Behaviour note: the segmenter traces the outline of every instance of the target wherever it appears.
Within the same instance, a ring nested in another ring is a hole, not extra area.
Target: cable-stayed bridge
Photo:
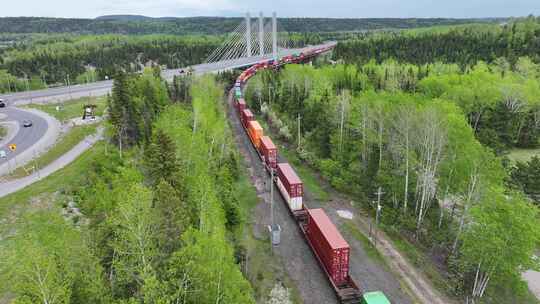
[[[207,73],[215,73],[223,71],[247,67],[252,65],[262,60],[274,59],[315,49],[334,46],[336,42],[329,42],[321,45],[309,46],[301,48],[289,48],[292,44],[286,31],[280,28],[274,12],[271,18],[264,18],[261,12],[257,18],[251,18],[248,13],[245,19],[238,25],[236,29],[227,36],[223,44],[209,55],[204,63],[184,68],[162,70],[162,77],[170,82],[175,75],[182,75],[189,68],[194,74],[199,75]],[[33,103],[57,102],[89,96],[103,96],[110,92],[113,84],[113,80],[107,80],[92,83],[68,86],[32,91],[21,92],[0,95],[0,99],[5,99],[9,104],[21,105]]]

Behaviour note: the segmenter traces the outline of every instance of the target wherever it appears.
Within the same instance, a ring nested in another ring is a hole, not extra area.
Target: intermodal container
[[[241,114],[244,109],[246,108],[246,104],[244,99],[242,98],[238,98],[237,101],[236,105],[237,109],[237,111]]]
[[[254,115],[252,113],[249,109],[245,109],[241,111],[241,122],[245,128],[248,128],[248,123],[254,119]]]
[[[242,98],[242,93],[241,89],[237,88],[235,88],[235,96],[237,99]]]
[[[281,163],[277,165],[277,173],[278,177],[277,182],[278,188],[284,197],[292,211],[302,210],[303,206],[302,200],[303,192],[303,183],[297,175],[292,167],[287,163]]]
[[[348,244],[326,214],[323,209],[308,209],[308,222],[306,228],[306,234],[310,241],[313,247],[335,285],[339,286],[347,283],[349,275],[349,258],[350,248]]]
[[[361,304],[391,304],[391,303],[388,299],[383,293],[379,291],[374,291],[376,292],[367,292],[363,294]]]
[[[263,129],[257,121],[253,120],[249,122],[248,123],[248,134],[252,142],[256,148],[257,149],[259,149],[260,144],[260,140],[263,135]]]
[[[264,135],[261,139],[260,151],[263,156],[264,156],[264,160],[265,162],[270,168],[275,169],[277,165],[277,149],[270,138],[271,137],[265,136]]]

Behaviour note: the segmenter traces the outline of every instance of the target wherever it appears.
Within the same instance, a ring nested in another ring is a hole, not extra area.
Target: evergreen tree
[[[159,129],[156,133],[151,142],[145,149],[145,166],[147,173],[149,179],[153,185],[157,185],[162,180],[168,183],[178,189],[181,183],[179,176],[180,176],[180,164],[176,155],[176,145],[173,141],[170,136],[166,134],[163,130]]]

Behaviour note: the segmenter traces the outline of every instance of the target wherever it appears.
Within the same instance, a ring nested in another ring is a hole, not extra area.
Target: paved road
[[[7,116],[0,121],[13,122],[19,124],[19,130],[11,140],[0,147],[0,150],[4,150],[5,152],[9,152],[8,155],[7,159],[0,159],[0,165],[12,159],[30,147],[41,138],[46,133],[48,126],[47,121],[42,117],[31,112],[22,110],[12,107],[5,108],[0,108],[0,113]],[[17,150],[14,152],[10,152],[7,146],[11,143],[17,143]],[[24,120],[31,120],[34,126],[25,128],[21,122]]]
[[[23,105],[31,103],[36,103],[59,102],[89,96],[103,96],[110,92],[113,84],[112,80],[98,82],[80,85],[76,85],[68,87],[60,87],[26,92],[22,92],[0,95],[0,99],[6,100],[13,105]],[[257,56],[213,63],[201,64],[192,66],[194,73],[198,75],[208,73],[215,73],[221,71],[244,67],[251,65],[263,59],[270,59],[272,55]],[[335,41],[320,45],[297,49],[286,49],[280,50],[279,55],[284,56],[299,52],[306,49],[325,46],[335,45]],[[169,81],[176,75],[180,75],[180,69],[171,69],[162,71],[163,78]]]
[[[0,159],[0,176],[5,174],[17,167],[23,165],[31,160],[37,155],[42,153],[55,143],[60,131],[60,122],[46,113],[32,109],[19,109],[14,107],[0,108],[0,122],[9,123],[10,127],[16,127],[15,133],[10,139],[0,143],[0,149],[7,152],[7,159]],[[22,121],[26,119],[32,120],[33,125],[30,127],[22,127]],[[9,151],[8,145],[12,143],[16,144],[17,148],[15,152]]]
[[[75,160],[80,155],[94,145],[98,141],[102,139],[103,129],[99,129],[96,135],[92,135],[87,137],[68,152],[37,172],[28,176],[15,180],[0,183],[0,198],[20,190],[41,179],[46,177],[69,164]]]

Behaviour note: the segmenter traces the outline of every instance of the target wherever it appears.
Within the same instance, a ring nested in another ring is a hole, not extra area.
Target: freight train
[[[304,190],[302,181],[289,163],[278,163],[278,151],[270,137],[264,135],[264,131],[260,124],[256,121],[252,112],[247,106],[243,96],[243,88],[247,81],[259,70],[270,68],[276,69],[283,65],[291,63],[301,63],[329,50],[334,46],[328,46],[282,57],[278,60],[264,60],[253,65],[241,73],[236,80],[233,91],[235,108],[241,123],[254,147],[268,172],[275,173],[274,182],[285,201],[289,211],[297,223],[306,241],[327,277],[340,302],[344,304],[352,303],[373,304],[390,304],[390,302],[381,291],[363,293],[349,274],[349,264],[350,248],[347,242],[326,214],[323,209],[309,209],[303,201]]]

